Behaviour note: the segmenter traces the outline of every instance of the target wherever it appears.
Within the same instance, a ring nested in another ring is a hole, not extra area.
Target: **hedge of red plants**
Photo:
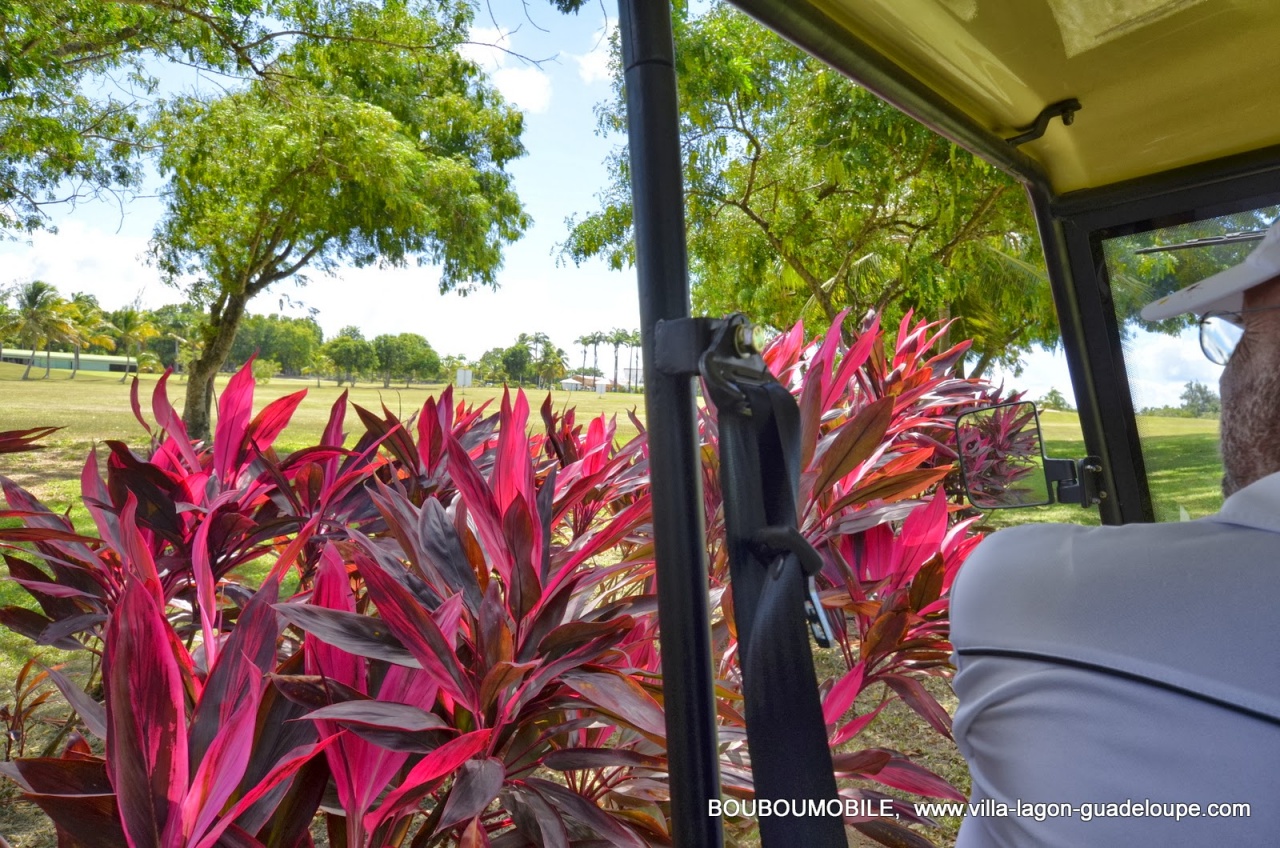
[[[107,441],[104,480],[92,452],[82,474],[83,502],[96,531],[84,533],[7,479],[0,541],[10,576],[30,594],[31,605],[0,610],[0,623],[35,644],[90,654],[90,680],[50,670],[72,728],[52,756],[17,759],[0,767],[52,820],[64,848],[291,848],[311,845],[317,828],[337,847],[668,845],[668,795],[645,432],[619,446],[611,420],[577,421],[572,408],[556,413],[548,396],[535,423],[524,393],[505,394],[497,411],[455,402],[448,389],[409,419],[355,407],[361,430],[354,442],[345,436],[346,395],[339,399],[317,444],[282,457],[273,447],[304,393],[281,398],[254,414],[250,364],[223,391],[212,446],[190,441],[160,379],[152,396],[150,424],[134,389],[134,412],[151,438],[146,451]],[[950,719],[920,680],[947,673],[947,589],[977,539],[939,485],[953,469],[950,421],[988,396],[988,386],[950,376],[967,343],[935,354],[943,328],[907,317],[890,349],[874,320],[846,347],[837,326],[813,342],[799,324],[772,342],[765,359],[800,400],[804,454],[800,527],[826,560],[823,599],[837,625],[839,674],[824,683],[824,711],[847,797],[896,798],[895,791],[962,800],[960,791],[898,751],[860,746],[857,738],[897,698],[945,737]],[[751,778],[740,711],[717,468],[715,415],[700,418],[726,795],[750,798]],[[886,845],[928,845],[910,806],[895,800],[903,819],[848,822]],[[728,822],[732,840],[749,831],[749,822]]]

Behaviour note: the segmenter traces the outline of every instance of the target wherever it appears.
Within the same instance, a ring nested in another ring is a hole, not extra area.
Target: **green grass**
[[[1218,420],[1140,416],[1138,420],[1152,499],[1158,521],[1177,521],[1185,517],[1195,519],[1215,513],[1222,504],[1221,486],[1222,468],[1218,447]],[[1076,505],[1058,504],[1052,506],[987,511],[983,522],[995,529],[1019,524],[1055,522],[1097,525],[1101,523],[1096,509],[1084,509]],[[1045,454],[1050,457],[1077,459],[1085,456],[1085,447],[1078,420],[1074,413],[1046,411],[1040,415]]]
[[[64,373],[55,372],[49,380],[20,380],[24,366],[0,363],[0,431],[56,425],[64,428],[45,441],[46,451],[0,458],[0,473],[33,490],[53,508],[65,509],[77,502],[79,469],[92,443],[119,439],[130,444],[145,444],[147,437],[129,407],[129,383],[120,384],[118,375],[82,373],[73,381]],[[305,388],[307,395],[277,443],[277,448],[286,451],[314,444],[323,432],[331,407],[343,390],[330,380],[317,387],[315,380],[276,379],[255,389],[255,410],[280,397]],[[421,408],[427,397],[441,393],[443,385],[394,386],[384,390],[380,384],[363,383],[349,390],[349,404],[344,424],[349,433],[363,430],[351,403],[380,412],[383,404],[402,420]],[[637,433],[626,412],[634,407],[643,418],[643,395],[623,392],[602,395],[588,392],[568,392],[557,388],[550,391],[557,413],[569,405],[575,406],[580,424],[601,413],[617,417],[617,437],[625,442]],[[502,394],[502,387],[475,387],[455,391],[455,400],[478,405],[487,401],[495,412]],[[142,374],[139,394],[144,417],[151,422],[151,396],[157,376]],[[542,429],[538,410],[548,391],[528,388],[532,429]],[[174,377],[169,384],[170,401],[181,410],[186,383]],[[217,391],[224,389],[227,377],[218,380]]]

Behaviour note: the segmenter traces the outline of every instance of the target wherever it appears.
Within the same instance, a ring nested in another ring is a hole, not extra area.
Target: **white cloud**
[[[77,292],[93,293],[105,309],[118,309],[140,298],[143,305],[149,308],[181,300],[180,293],[164,285],[157,270],[146,263],[147,238],[117,234],[87,225],[80,220],[69,218],[61,222],[58,233],[43,231],[33,233],[30,244],[12,243],[0,246],[0,286],[6,287],[39,279],[49,282],[65,297]]]
[[[506,99],[524,111],[532,113],[541,113],[546,112],[550,104],[552,89],[550,77],[546,73],[535,67],[503,67],[491,74],[494,84]]]
[[[461,46],[460,52],[483,69],[504,98],[522,110],[531,113],[543,113],[549,108],[552,90],[551,77],[539,68],[514,55],[510,32],[494,28],[476,27],[471,30],[469,37],[472,43]]]
[[[610,22],[607,27],[597,30],[593,37],[593,48],[585,54],[572,56],[578,67],[579,76],[584,83],[589,84],[600,82],[609,82],[612,76],[611,65],[611,47],[613,36],[616,31],[616,23]]]

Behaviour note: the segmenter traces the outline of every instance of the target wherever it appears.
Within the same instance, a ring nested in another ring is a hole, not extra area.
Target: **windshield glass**
[[[1218,382],[1223,367],[1210,361],[1200,347],[1198,316],[1187,315],[1156,323],[1141,321],[1137,312],[1148,302],[1241,262],[1257,244],[1262,232],[1280,215],[1280,207],[1273,206],[1171,226],[1152,226],[1150,221],[1129,228],[1129,233],[1100,240],[1118,322],[1122,328],[1122,346],[1155,516],[1158,521],[1188,520],[1212,514],[1222,506]]]

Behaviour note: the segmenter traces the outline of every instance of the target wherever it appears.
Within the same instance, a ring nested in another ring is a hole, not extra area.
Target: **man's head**
[[[1228,495],[1280,469],[1280,219],[1268,231],[1261,243],[1242,263],[1149,304],[1141,313],[1145,320],[1160,320],[1189,312],[1203,315],[1212,312],[1228,312],[1244,331],[1220,377],[1221,415],[1221,442],[1224,468],[1223,491]]]
[[[1280,276],[1245,291],[1241,318],[1245,330],[1220,378],[1221,414],[1221,442],[1224,467],[1223,491],[1228,495],[1266,475],[1280,470],[1280,307],[1280,297]]]

